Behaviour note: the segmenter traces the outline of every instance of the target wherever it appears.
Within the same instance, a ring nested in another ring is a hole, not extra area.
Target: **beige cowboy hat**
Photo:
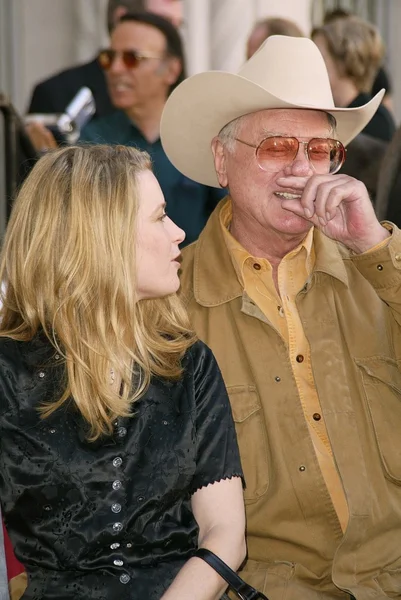
[[[164,150],[175,167],[188,177],[200,183],[215,187],[220,187],[216,176],[210,142],[228,122],[246,114],[266,109],[281,108],[297,108],[319,110],[332,114],[337,122],[337,137],[345,146],[364,128],[376,111],[384,94],[384,89],[365,105],[355,108],[335,108],[326,67],[322,56],[316,45],[310,39],[285,36],[271,36],[236,74],[220,71],[210,71],[197,74],[183,81],[172,93],[166,102],[161,121],[161,139]]]

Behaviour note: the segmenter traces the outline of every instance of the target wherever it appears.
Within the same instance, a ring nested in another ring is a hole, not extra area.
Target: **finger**
[[[338,205],[340,204],[344,196],[344,185],[340,185],[338,180],[321,183],[317,186],[315,193],[315,212],[321,226],[325,226],[336,214]]]
[[[304,219],[314,225],[318,226],[319,224],[317,217],[314,214],[311,218],[306,217],[305,212],[300,200],[294,199],[282,199],[281,203],[281,207],[285,210],[287,210]]]

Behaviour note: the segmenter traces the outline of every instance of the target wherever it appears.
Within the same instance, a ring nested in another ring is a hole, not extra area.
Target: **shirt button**
[[[261,265],[258,263],[254,263],[253,266],[254,269],[258,271],[261,270]]]
[[[117,436],[121,438],[126,436],[127,432],[127,429],[124,427],[119,427],[117,431]]]
[[[313,418],[315,421],[319,421],[321,419],[321,415],[319,413],[315,413],[313,414]]]
[[[123,560],[119,559],[115,559],[113,562],[114,565],[117,566],[123,566],[124,564]]]
[[[122,531],[123,527],[123,526],[121,522],[115,522],[113,525],[113,531],[114,533],[118,533]]]
[[[277,306],[277,309],[280,317],[284,317],[285,315],[284,310],[282,306]]]
[[[304,356],[301,354],[300,354],[296,356],[296,360],[298,363],[302,363],[304,360]]]
[[[130,579],[130,576],[127,574],[125,573],[121,575],[119,579],[122,584],[126,584],[129,583]]]
[[[115,468],[120,467],[122,464],[122,459],[121,457],[117,457],[113,459],[113,463],[112,463]]]
[[[118,549],[120,547],[120,543],[116,542],[114,544],[113,542],[110,546],[111,549],[114,550]]]
[[[115,504],[112,504],[111,509],[113,513],[117,513],[121,512],[122,506],[121,508],[121,504],[117,503],[113,503]]]
[[[122,484],[120,480],[115,480],[112,484],[113,491],[114,490],[119,490],[122,486]]]

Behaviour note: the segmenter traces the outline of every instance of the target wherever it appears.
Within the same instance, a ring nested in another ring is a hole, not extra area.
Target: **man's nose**
[[[306,176],[310,175],[314,172],[312,168],[309,160],[307,154],[306,144],[300,142],[297,154],[291,164],[286,167],[285,171],[287,175],[302,176]]]

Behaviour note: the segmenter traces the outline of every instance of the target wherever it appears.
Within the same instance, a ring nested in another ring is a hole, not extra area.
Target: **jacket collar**
[[[243,288],[239,281],[230,255],[221,230],[220,214],[225,205],[232,200],[227,196],[219,204],[209,219],[195,246],[194,263],[194,296],[197,303],[206,307],[219,306],[243,295]],[[314,238],[316,257],[314,272],[323,272],[339,280],[348,286],[348,278],[339,245],[325,236],[319,230],[315,229]]]

